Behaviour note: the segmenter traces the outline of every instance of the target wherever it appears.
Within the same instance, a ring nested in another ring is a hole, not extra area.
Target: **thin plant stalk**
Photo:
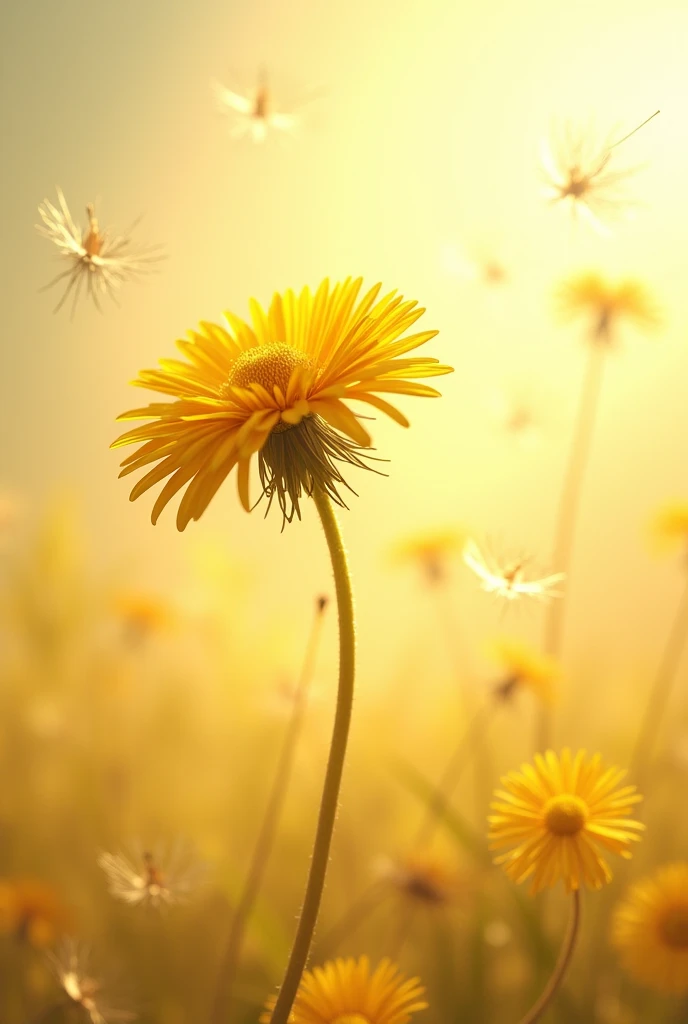
[[[497,701],[495,700],[484,705],[476,712],[452,754],[438,783],[435,799],[427,806],[415,839],[415,846],[421,847],[429,844],[434,836],[465,767],[475,753],[476,746],[485,735],[497,707]]]
[[[235,909],[230,932],[221,962],[212,1018],[215,1024],[222,1024],[231,1001],[247,925],[260,890],[265,871],[271,854],[278,825],[290,781],[299,738],[302,730],[308,690],[313,674],[327,600],[321,597],[317,601],[304,659],[293,702],[293,706],[276,769],[274,779],[244,885]]]
[[[570,965],[573,955],[579,930],[581,911],[580,890],[574,890],[572,894],[572,904],[569,922],[565,938],[556,964],[552,974],[544,990],[536,1002],[521,1020],[519,1024],[533,1024],[540,1019],[549,1007],[557,993],[564,979]]]
[[[604,342],[601,337],[590,342],[588,361],[580,393],[570,452],[558,508],[552,563],[555,571],[565,573],[567,578],[561,596],[551,601],[547,607],[544,631],[544,651],[557,659],[561,653],[563,630],[568,601],[570,571],[583,481],[587,468],[599,405],[605,358]],[[551,744],[551,710],[543,704],[538,715],[536,725],[536,750],[544,751]]]
[[[325,534],[333,569],[338,610],[340,663],[336,712],[311,862],[301,914],[287,967],[271,1019],[271,1024],[287,1024],[308,957],[319,912],[327,869],[348,740],[354,695],[355,649],[354,611],[350,572],[339,526],[332,504],[326,493],[316,487],[313,496]]]
[[[493,773],[489,747],[482,742],[480,732],[473,729],[474,719],[474,703],[472,695],[464,677],[465,671],[462,661],[460,646],[457,642],[456,626],[447,588],[440,580],[435,587],[438,599],[438,611],[442,620],[448,646],[453,663],[454,671],[459,684],[464,713],[469,721],[468,733],[472,750],[475,778],[475,797],[477,813],[481,814],[489,797],[491,789],[490,783]],[[441,587],[442,593],[438,593]]]
[[[687,579],[671,626],[642,720],[642,724],[630,763],[629,771],[635,784],[639,785],[651,758],[657,737],[672,691],[681,659],[688,637],[688,579]]]

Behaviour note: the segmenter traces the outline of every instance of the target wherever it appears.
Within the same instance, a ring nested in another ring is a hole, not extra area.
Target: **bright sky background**
[[[652,562],[643,536],[648,517],[666,498],[688,496],[688,291],[686,287],[688,144],[686,137],[688,7],[682,2],[624,0],[457,3],[446,0],[356,0],[189,4],[186,0],[39,0],[5,5],[0,19],[3,371],[0,381],[1,487],[23,495],[30,513],[61,488],[76,491],[97,564],[131,564],[142,587],[155,588],[176,577],[183,559],[201,539],[216,537],[253,570],[268,611],[303,636],[304,608],[330,582],[326,553],[313,512],[281,534],[279,516],[245,515],[228,481],[201,522],[178,536],[171,507],[153,529],[148,497],[130,505],[128,481],[117,481],[116,415],[144,397],[127,385],[138,371],[173,353],[173,340],[202,319],[216,319],[226,307],[244,315],[251,295],[267,303],[273,291],[353,274],[397,288],[428,308],[421,325],[441,330],[428,352],[457,367],[454,376],[439,379],[443,399],[401,402],[413,422],[409,432],[381,419],[372,425],[378,451],[389,460],[389,478],[351,474],[359,496],[341,516],[356,579],[362,683],[391,679],[420,641],[442,643],[411,572],[388,569],[385,552],[398,537],[437,525],[466,523],[510,550],[532,550],[547,568],[555,509],[585,353],[581,331],[556,324],[551,291],[569,271],[588,268],[641,278],[656,294],[666,325],[655,339],[627,330],[609,364],[583,506],[571,595],[568,657],[620,679],[653,667],[680,584],[676,568]],[[144,212],[137,238],[165,244],[169,257],[156,276],[127,286],[103,317],[83,300],[72,323],[67,308],[52,316],[58,293],[36,293],[57,272],[49,243],[35,232],[36,207],[59,184],[79,221],[87,200],[97,200],[102,223],[125,227]],[[636,216],[607,240],[571,223],[542,197],[539,142],[559,120],[593,122],[601,133],[629,130],[659,107],[662,114],[625,145],[622,163],[642,168],[628,186],[639,205]],[[318,94],[295,138],[271,137],[264,146],[230,139],[230,124],[217,111],[211,82],[250,82],[263,64],[286,96]],[[464,575],[461,598],[476,638],[497,628],[538,636],[539,612],[499,620],[495,605]],[[523,446],[501,429],[490,408],[495,390],[531,399],[542,424],[537,444]],[[498,290],[448,274],[442,252],[452,244],[502,259],[510,279]]]

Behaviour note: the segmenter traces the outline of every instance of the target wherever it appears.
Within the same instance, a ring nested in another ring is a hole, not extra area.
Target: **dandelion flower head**
[[[398,859],[386,858],[380,865],[380,876],[382,880],[392,885],[403,898],[416,905],[441,906],[449,904],[456,897],[459,887],[459,875],[454,865],[438,854],[427,851],[416,851]]]
[[[17,939],[28,942],[32,947],[41,949],[51,945],[68,925],[70,916],[57,891],[49,884],[38,879],[26,878],[0,878],[0,933],[10,934]]]
[[[582,317],[588,318],[592,342],[605,346],[610,345],[614,339],[614,332],[619,322],[628,321],[645,330],[656,328],[661,320],[654,302],[646,287],[636,280],[624,280],[614,284],[595,271],[588,271],[569,278],[558,289],[559,312],[563,320],[572,320]]]
[[[332,287],[326,278],[313,295],[309,289],[275,295],[267,312],[253,299],[250,324],[227,312],[225,326],[205,322],[178,345],[187,361],[164,359],[160,369],[143,371],[134,384],[167,394],[172,400],[129,411],[119,419],[150,421],[123,434],[112,447],[141,443],[142,447],[123,462],[123,476],[156,462],[131,491],[131,500],[168,478],[152,509],[153,524],[172,497],[186,486],[177,515],[178,530],[199,519],[228,474],[236,467],[239,496],[243,507],[250,512],[249,471],[253,455],[257,455],[262,491],[269,505],[276,499],[286,521],[300,515],[300,499],[318,489],[344,505],[339,488],[347,485],[339,467],[344,464],[366,467],[360,456],[371,444],[370,435],[344,400],[359,400],[408,427],[406,416],[381,396],[392,393],[435,398],[439,392],[416,379],[452,372],[432,357],[407,356],[437,334],[435,330],[405,334],[425,310],[392,292],[379,299],[380,284],[358,299],[362,281],[349,279]]]
[[[517,884],[531,878],[531,894],[563,882],[568,892],[584,887],[599,889],[611,880],[612,874],[605,858],[607,852],[629,859],[631,855],[630,847],[644,827],[630,817],[640,799],[633,786],[618,787],[626,773],[620,768],[603,766],[599,755],[590,757],[582,750],[574,755],[567,748],[559,756],[550,750],[502,778],[503,789],[496,791],[489,822],[489,841],[491,850],[509,849],[494,859]]]
[[[683,994],[688,992],[688,862],[678,862],[660,867],[650,876],[634,884],[616,908],[612,922],[611,942],[620,954],[621,962],[630,974],[640,982],[665,993]]]
[[[372,972],[368,956],[356,958],[339,958],[304,972],[289,1020],[291,1024],[406,1024],[415,1012],[428,1007],[423,997],[425,991],[418,978],[405,978],[394,963],[385,957]],[[260,1017],[260,1024],[269,1024],[275,1001],[274,997],[267,1002],[265,1011]]]
[[[492,645],[493,654],[503,668],[504,678],[496,687],[496,696],[502,700],[510,700],[515,692],[523,687],[530,689],[543,703],[550,704],[554,701],[554,688],[561,675],[559,663],[553,658],[520,641],[509,639],[500,639]]]
[[[652,535],[658,549],[663,552],[681,549],[688,555],[688,501],[677,501],[666,505],[655,516],[651,525]]]
[[[429,583],[443,582],[447,574],[447,564],[454,555],[462,551],[466,540],[466,532],[455,528],[447,528],[430,531],[406,538],[395,545],[391,552],[392,560],[398,564],[414,563],[418,565]]]

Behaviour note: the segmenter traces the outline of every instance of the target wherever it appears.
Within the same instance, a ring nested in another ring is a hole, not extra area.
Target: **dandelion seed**
[[[560,592],[552,588],[565,579],[565,574],[559,573],[539,578],[529,577],[526,567],[531,558],[526,557],[511,561],[500,562],[484,554],[474,540],[470,539],[466,544],[464,550],[464,562],[480,579],[483,590],[507,601],[515,601],[527,596],[547,602],[550,598],[560,596]]]
[[[90,952],[88,948],[70,939],[65,941],[58,952],[48,955],[57,980],[72,1006],[80,1008],[91,1024],[124,1024],[137,1019],[137,1014],[129,1010],[117,1009],[110,1005],[106,983],[92,971],[90,964]]]
[[[115,292],[124,283],[151,271],[151,265],[163,259],[159,246],[151,246],[138,249],[133,248],[129,235],[135,224],[123,235],[110,236],[108,229],[101,231],[93,203],[86,206],[88,226],[81,231],[74,222],[61,189],[57,186],[58,208],[47,199],[37,207],[44,226],[36,225],[37,231],[55,244],[59,251],[59,257],[70,265],[40,291],[49,289],[59,282],[67,280],[66,288],[54,311],[58,312],[73,292],[72,313],[73,318],[83,285],[98,310],[102,312],[100,299],[107,295],[117,304]]]
[[[423,998],[425,991],[418,978],[405,978],[396,965],[385,957],[371,973],[369,958],[361,955],[357,960],[339,958],[304,972],[289,1020],[293,1024],[406,1024],[414,1013],[427,1008],[427,1004]],[[269,1024],[276,999],[271,998],[259,1020],[261,1024]]]
[[[176,843],[166,856],[142,850],[133,860],[122,854],[101,853],[98,858],[98,864],[106,874],[108,881],[108,890],[113,897],[133,906],[145,906],[157,909],[165,905],[171,905],[185,902],[202,877],[203,869],[194,859],[189,847],[182,843]]]
[[[490,850],[511,849],[494,859],[517,884],[532,878],[531,894],[556,885],[561,879],[569,893],[584,886],[597,890],[612,879],[612,874],[602,852],[611,852],[627,860],[631,855],[629,845],[639,839],[644,826],[630,817],[641,798],[633,785],[617,788],[627,772],[615,767],[604,767],[598,754],[591,758],[582,750],[573,757],[566,748],[559,757],[552,751],[535,755],[534,764],[525,764],[501,779],[504,789],[497,790],[491,808],[494,813],[488,818]]]
[[[162,369],[143,371],[135,384],[171,395],[173,402],[159,403],[124,414],[120,419],[147,419],[155,421],[130,430],[114,442],[113,447],[142,442],[144,446],[123,462],[121,477],[157,461],[131,492],[131,501],[168,476],[152,511],[153,524],[172,497],[188,483],[177,517],[178,530],[199,519],[228,474],[237,466],[238,491],[243,508],[250,512],[249,475],[252,456],[258,454],[260,479],[268,510],[276,498],[286,523],[299,516],[301,497],[321,490],[340,506],[345,504],[338,487],[348,487],[339,465],[372,468],[363,460],[372,438],[342,399],[355,399],[382,411],[401,425],[408,426],[406,416],[375,392],[437,397],[437,390],[411,380],[450,373],[452,369],[429,357],[397,358],[431,340],[436,330],[401,336],[425,311],[392,292],[376,302],[381,286],[377,284],[357,303],[362,281],[349,279],[333,287],[326,278],[313,296],[309,289],[275,295],[267,313],[256,301],[251,301],[252,325],[227,312],[227,328],[207,322],[178,345],[191,361],[162,360]]]
[[[272,92],[268,85],[266,73],[261,73],[254,89],[246,96],[231,90],[218,82],[213,86],[222,112],[233,117],[236,123],[231,132],[231,138],[240,138],[248,135],[254,143],[264,143],[271,130],[291,134],[298,125],[297,115],[280,112],[276,109]]]
[[[620,214],[629,204],[622,194],[622,185],[637,169],[611,167],[615,148],[641,128],[660,112],[658,111],[623,138],[614,140],[611,136],[601,143],[584,130],[568,127],[550,141],[544,140],[541,145],[541,163],[547,179],[546,195],[553,202],[560,202],[569,206],[573,217],[580,216],[601,234],[610,234],[609,229],[605,221]]]
[[[588,317],[590,324],[589,336],[593,343],[607,347],[612,344],[618,323],[626,320],[645,330],[651,330],[659,325],[660,319],[657,308],[648,290],[638,281],[627,279],[614,284],[606,280],[597,272],[590,271],[575,275],[560,285],[557,294],[561,319],[573,320],[579,317]]]
[[[504,285],[509,279],[508,271],[502,261],[493,255],[481,253],[472,257],[459,243],[451,242],[442,246],[441,261],[446,272],[451,276],[465,280],[478,282],[492,288]]]
[[[638,981],[662,992],[680,994],[688,993],[688,862],[678,862],[661,867],[650,876],[633,885],[616,909],[612,923],[611,941],[619,953],[624,967]]]

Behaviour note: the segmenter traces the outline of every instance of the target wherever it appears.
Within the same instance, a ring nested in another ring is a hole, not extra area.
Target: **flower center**
[[[312,361],[302,352],[287,344],[275,343],[255,346],[241,353],[231,368],[227,383],[232,386],[247,387],[255,383],[260,384],[272,397],[275,384],[285,396],[292,371],[298,367],[311,368]]]
[[[664,911],[659,920],[659,930],[661,937],[666,944],[673,948],[678,949],[688,950],[688,904],[673,906]]]
[[[546,804],[544,814],[544,822],[547,829],[555,835],[560,836],[576,835],[583,827],[587,819],[588,810],[586,805],[578,796],[563,794],[551,798]]]
[[[335,1017],[330,1024],[370,1024],[368,1018],[358,1013],[346,1013]]]

